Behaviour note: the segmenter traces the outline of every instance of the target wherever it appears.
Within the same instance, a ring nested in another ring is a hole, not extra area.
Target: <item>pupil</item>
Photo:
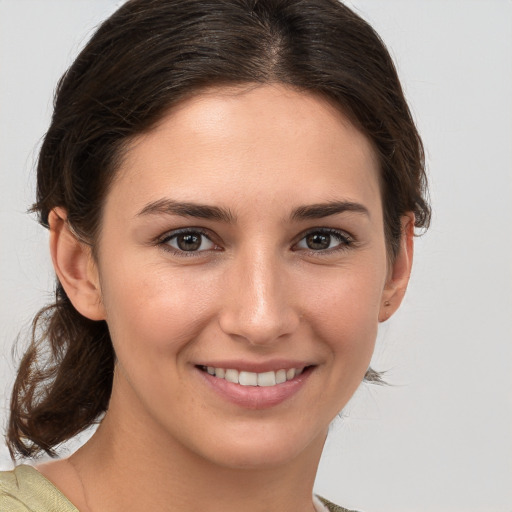
[[[309,248],[315,250],[320,250],[327,249],[330,244],[330,235],[318,233],[314,233],[307,236],[306,241]]]
[[[187,234],[181,235],[177,238],[177,244],[180,249],[184,251],[192,251],[196,250],[200,247],[201,243],[201,237],[195,234]]]

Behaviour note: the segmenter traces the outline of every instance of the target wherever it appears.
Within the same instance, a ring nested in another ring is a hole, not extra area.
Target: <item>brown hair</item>
[[[417,227],[427,228],[431,214],[425,198],[426,184],[422,144],[406,102],[392,61],[378,34],[362,19],[337,0],[130,0],[102,24],[58,84],[52,121],[40,151],[37,172],[37,201],[34,207],[43,226],[48,227],[49,211],[58,206],[64,207],[76,235],[94,247],[102,216],[102,206],[126,143],[134,136],[150,129],[177,103],[211,85],[265,83],[277,82],[322,95],[338,106],[372,142],[380,160],[385,232],[391,260],[396,255],[401,237],[401,215],[414,211]],[[55,447],[93,423],[107,408],[111,390],[115,357],[106,323],[88,320],[76,311],[57,280],[56,301],[35,317],[32,343],[21,362],[12,395],[8,440],[11,455],[32,456],[42,449],[53,456]],[[379,374],[370,369],[365,379],[379,382]]]

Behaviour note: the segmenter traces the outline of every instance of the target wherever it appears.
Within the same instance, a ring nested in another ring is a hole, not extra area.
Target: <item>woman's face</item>
[[[206,459],[228,467],[255,467],[281,464],[322,445],[330,422],[345,405],[363,379],[372,355],[378,322],[393,273],[387,262],[377,161],[369,141],[342,115],[322,98],[278,86],[213,89],[181,104],[148,134],[138,137],[130,146],[106,200],[97,261],[103,315],[107,320],[118,360],[111,409],[139,423],[147,432]]]

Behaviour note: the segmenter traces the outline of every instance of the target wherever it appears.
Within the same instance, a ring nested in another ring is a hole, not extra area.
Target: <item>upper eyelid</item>
[[[168,237],[178,234],[191,232],[194,233],[199,233],[203,234],[208,237],[213,233],[210,229],[202,227],[196,226],[187,226],[185,227],[173,229],[166,231],[158,237],[162,239]],[[345,235],[350,238],[355,238],[348,230],[337,228],[325,226],[315,226],[300,232],[295,238],[299,239],[311,233],[318,232],[338,233],[342,235]]]
[[[294,243],[292,249],[294,252],[298,251],[309,254],[315,257],[322,258],[331,256],[358,246],[358,242],[354,236],[347,232],[347,231],[335,228],[328,228],[324,227],[322,228],[312,228],[302,233]],[[296,246],[303,241],[305,237],[313,233],[326,233],[333,236],[338,235],[340,243],[335,247],[319,250],[315,250]]]
[[[157,237],[156,242],[161,243],[166,241],[178,235],[186,233],[198,233],[204,236],[210,240],[215,243],[211,234],[210,230],[204,228],[194,227],[186,227],[184,228],[179,228],[168,231]]]
[[[155,242],[158,244],[164,244],[172,238],[184,233],[198,233],[207,238],[213,243],[220,246],[219,237],[208,229],[200,227],[187,227],[179,228],[168,231],[156,238]],[[334,235],[338,235],[343,238],[349,240],[347,241],[354,244],[357,240],[351,233],[346,230],[337,228],[322,226],[316,226],[303,231],[295,237],[292,243],[292,247],[296,245],[307,236],[310,234],[319,232]],[[318,253],[322,251],[314,251]]]
[[[346,230],[337,228],[327,227],[313,227],[315,228],[310,228],[304,231],[297,236],[296,240],[299,241],[310,234],[319,232],[322,233],[333,234],[337,234],[344,238],[350,239],[351,242],[356,240],[355,236]]]
[[[216,251],[219,249],[219,245],[208,233],[204,228],[190,228],[180,228],[171,230],[156,238],[153,244],[160,249],[177,257],[203,257],[208,253],[212,251]],[[208,241],[212,243],[214,247],[209,249],[186,251],[174,247],[168,242],[181,234],[186,234],[188,233],[195,233],[205,237]]]

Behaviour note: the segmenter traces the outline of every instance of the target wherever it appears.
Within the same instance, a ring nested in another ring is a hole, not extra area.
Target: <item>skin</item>
[[[82,510],[195,510],[312,511],[311,495],[316,470],[330,422],[348,402],[367,370],[374,347],[378,323],[388,318],[400,305],[408,281],[412,259],[413,215],[401,219],[404,233],[398,257],[391,263],[387,258],[377,160],[370,142],[335,108],[320,97],[274,84],[256,87],[212,89],[182,103],[148,133],[131,142],[105,204],[96,258],[69,231],[64,210],[57,207],[50,215],[52,256],[58,277],[76,308],[88,318],[107,320],[118,360],[109,411],[92,439],[69,459],[39,468]],[[310,367],[299,390],[276,406],[253,408],[231,402],[210,388],[197,364],[229,361],[251,364],[300,364]],[[206,204],[230,213],[233,218],[199,218],[154,209],[155,202],[164,200]],[[356,211],[344,211],[315,218],[292,217],[298,208],[336,202],[357,204]],[[204,231],[200,251],[179,251],[175,230]],[[310,248],[307,235],[313,233],[327,238],[329,249]]]

